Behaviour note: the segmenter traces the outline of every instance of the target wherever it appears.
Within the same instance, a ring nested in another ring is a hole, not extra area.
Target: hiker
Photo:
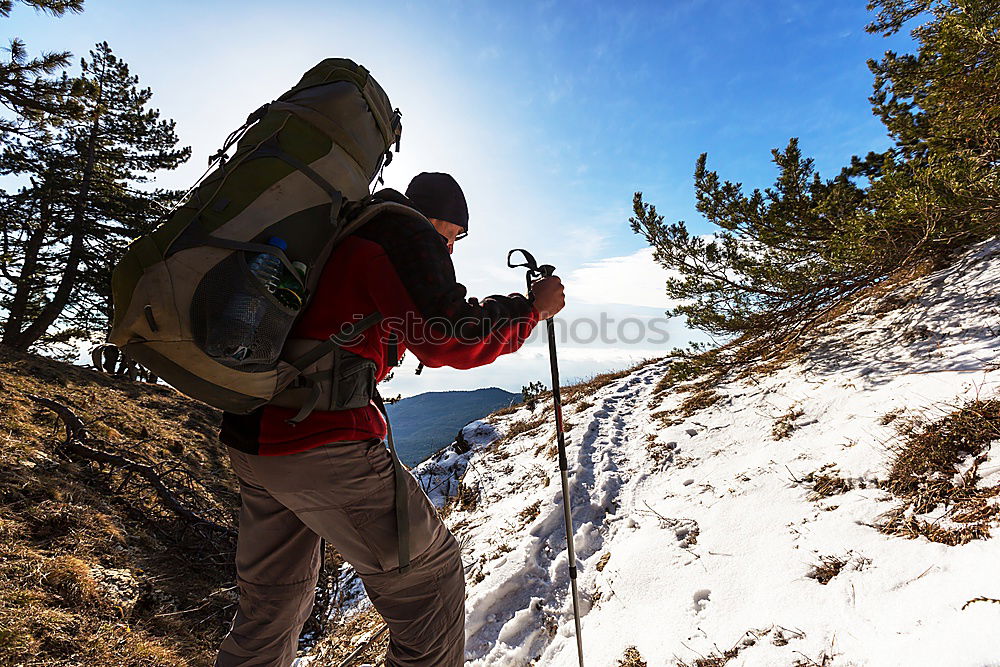
[[[287,667],[295,657],[298,635],[311,610],[321,559],[321,539],[327,540],[358,573],[374,606],[387,623],[391,637],[385,663],[390,666],[455,667],[464,664],[464,575],[459,546],[414,478],[402,470],[409,516],[407,526],[397,526],[394,461],[385,445],[386,423],[377,407],[366,399],[361,407],[332,411],[316,410],[293,426],[296,408],[268,404],[246,416],[225,412],[219,437],[229,448],[232,464],[241,484],[241,506],[236,561],[240,601],[230,632],[221,645],[216,667],[253,666]],[[474,300],[456,280],[450,256],[457,241],[467,235],[469,218],[465,197],[458,183],[447,173],[423,173],[414,178],[404,195],[388,189],[376,197],[417,208],[430,222],[386,210],[344,240],[327,260],[312,300],[298,320],[289,338],[324,340],[359,317],[377,310],[384,318],[344,347],[349,355],[375,367],[370,376],[358,371],[345,389],[367,397],[408,348],[424,365],[474,369],[520,348],[539,320],[554,316],[564,305],[563,286],[556,275],[534,282],[528,295],[514,294]],[[401,540],[407,541],[411,558],[409,567],[400,568]]]

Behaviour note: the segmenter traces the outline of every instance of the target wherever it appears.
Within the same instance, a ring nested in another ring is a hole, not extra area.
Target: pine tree
[[[648,239],[660,264],[680,275],[667,281],[667,295],[683,302],[671,314],[686,316],[689,326],[759,344],[758,351],[779,349],[776,344],[794,339],[855,293],[921,261],[942,258],[955,249],[1000,231],[1000,7],[995,0],[872,0],[868,8],[877,12],[869,31],[893,34],[913,20],[923,20],[912,32],[918,46],[917,54],[886,53],[882,60],[868,62],[875,78],[871,103],[896,143],[890,150],[854,159],[833,180],[822,180],[793,138],[784,151],[772,151],[779,173],[773,188],[745,195],[739,183],[724,181],[706,167],[706,155],[700,156],[694,173],[698,211],[719,230],[709,237],[691,235],[684,222],[669,224],[636,192],[632,230]]]
[[[179,148],[173,121],[161,119],[159,111],[148,107],[152,92],[138,87],[138,79],[105,43],[100,43],[81,64],[81,75],[71,80],[78,94],[79,115],[9,148],[3,156],[4,171],[29,179],[31,184],[5,200],[9,207],[1,219],[6,267],[3,275],[11,285],[0,296],[0,305],[8,312],[0,342],[21,350],[37,344],[106,332],[110,316],[109,274],[130,240],[150,230],[163,206],[175,193],[139,189],[159,170],[175,168],[190,156],[190,148]],[[64,328],[60,331],[50,331],[57,323]]]
[[[867,63],[875,76],[872,106],[895,140],[881,181],[875,183],[871,192],[883,225],[893,228],[908,228],[940,245],[955,245],[996,232],[1000,221],[1000,20],[1000,7],[995,0],[875,0],[868,5],[878,14],[867,30],[892,35],[916,18],[928,18],[910,31],[919,46],[915,54],[886,53],[882,60]]]
[[[51,114],[61,116],[72,112],[72,106],[68,107],[66,98],[70,90],[68,77],[53,77],[54,73],[68,65],[70,56],[68,52],[43,53],[40,57],[29,58],[24,42],[14,36],[8,48],[9,60],[0,60],[0,104],[12,113],[11,117],[0,118],[0,140],[12,133],[22,134],[36,128],[45,115]],[[20,0],[24,4],[59,17],[69,12],[80,12],[83,8],[84,0]],[[0,17],[8,18],[13,10],[14,0],[0,0]]]
[[[995,0],[873,0],[868,9],[877,11],[876,20],[866,27],[870,33],[896,34],[910,21],[925,14],[930,19],[914,27],[911,34],[918,43],[917,53],[900,55],[889,50],[880,61],[870,60],[868,64],[875,77],[872,107],[895,139],[897,153],[912,164],[935,153],[973,155],[996,165],[1000,160],[1000,10]]]
[[[830,300],[856,289],[857,280],[849,280],[846,274],[851,268],[831,241],[864,198],[864,193],[846,173],[825,182],[815,170],[812,160],[803,157],[794,137],[784,151],[771,152],[779,173],[773,187],[744,194],[741,184],[721,180],[717,173],[707,169],[707,154],[702,154],[696,163],[695,178],[697,210],[720,230],[712,237],[692,235],[683,221],[667,225],[654,206],[643,201],[641,193],[635,193],[631,227],[654,247],[654,259],[679,275],[667,280],[667,296],[683,302],[670,313],[685,316],[690,326],[720,335],[738,335],[775,332],[783,322],[799,322],[799,315],[821,310]]]

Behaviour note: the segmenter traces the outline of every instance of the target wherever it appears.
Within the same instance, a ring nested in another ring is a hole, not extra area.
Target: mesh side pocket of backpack
[[[274,367],[297,313],[281,305],[250,271],[243,252],[233,252],[206,273],[197,286],[192,298],[190,316],[195,344],[209,356],[228,367],[247,372],[268,370]]]

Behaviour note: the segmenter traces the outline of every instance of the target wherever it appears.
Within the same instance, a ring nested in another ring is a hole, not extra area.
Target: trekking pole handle
[[[526,282],[529,293],[533,279],[548,277],[554,274],[555,267],[549,264],[539,265],[531,253],[523,249],[511,249],[508,254],[507,263],[509,268],[526,268]],[[519,252],[523,254],[525,262],[514,264],[512,260],[514,254]]]

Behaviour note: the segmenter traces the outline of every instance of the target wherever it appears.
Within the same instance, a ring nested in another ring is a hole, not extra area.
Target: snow
[[[806,357],[769,375],[718,387],[721,401],[668,428],[651,414],[677,405],[684,397],[653,392],[668,362],[654,361],[566,406],[569,477],[581,601],[583,645],[588,666],[613,666],[632,645],[650,666],[672,665],[739,648],[726,667],[807,665],[941,667],[1000,665],[1000,604],[964,604],[976,597],[1000,598],[1000,579],[993,576],[1000,548],[992,539],[954,546],[881,534],[873,524],[898,501],[873,483],[886,475],[894,429],[886,413],[938,417],[970,399],[995,397],[1000,376],[995,360],[1000,338],[1000,310],[994,296],[1000,277],[1000,242],[977,245],[949,267],[896,289],[889,299],[861,304],[844,317],[842,328],[817,343]],[[577,666],[560,484],[551,416],[535,429],[503,440],[511,424],[546,415],[547,405],[466,426],[467,454],[447,450],[413,469],[439,507],[460,479],[480,496],[474,508],[451,512],[446,520],[462,543],[467,578],[466,657],[470,667]],[[846,493],[817,498],[804,477],[825,467],[856,483]],[[979,464],[980,485],[1000,483],[1000,451],[995,446]],[[827,556],[843,560],[843,569],[824,586],[809,574]],[[775,421],[787,416],[792,428],[786,438],[774,439]]]

